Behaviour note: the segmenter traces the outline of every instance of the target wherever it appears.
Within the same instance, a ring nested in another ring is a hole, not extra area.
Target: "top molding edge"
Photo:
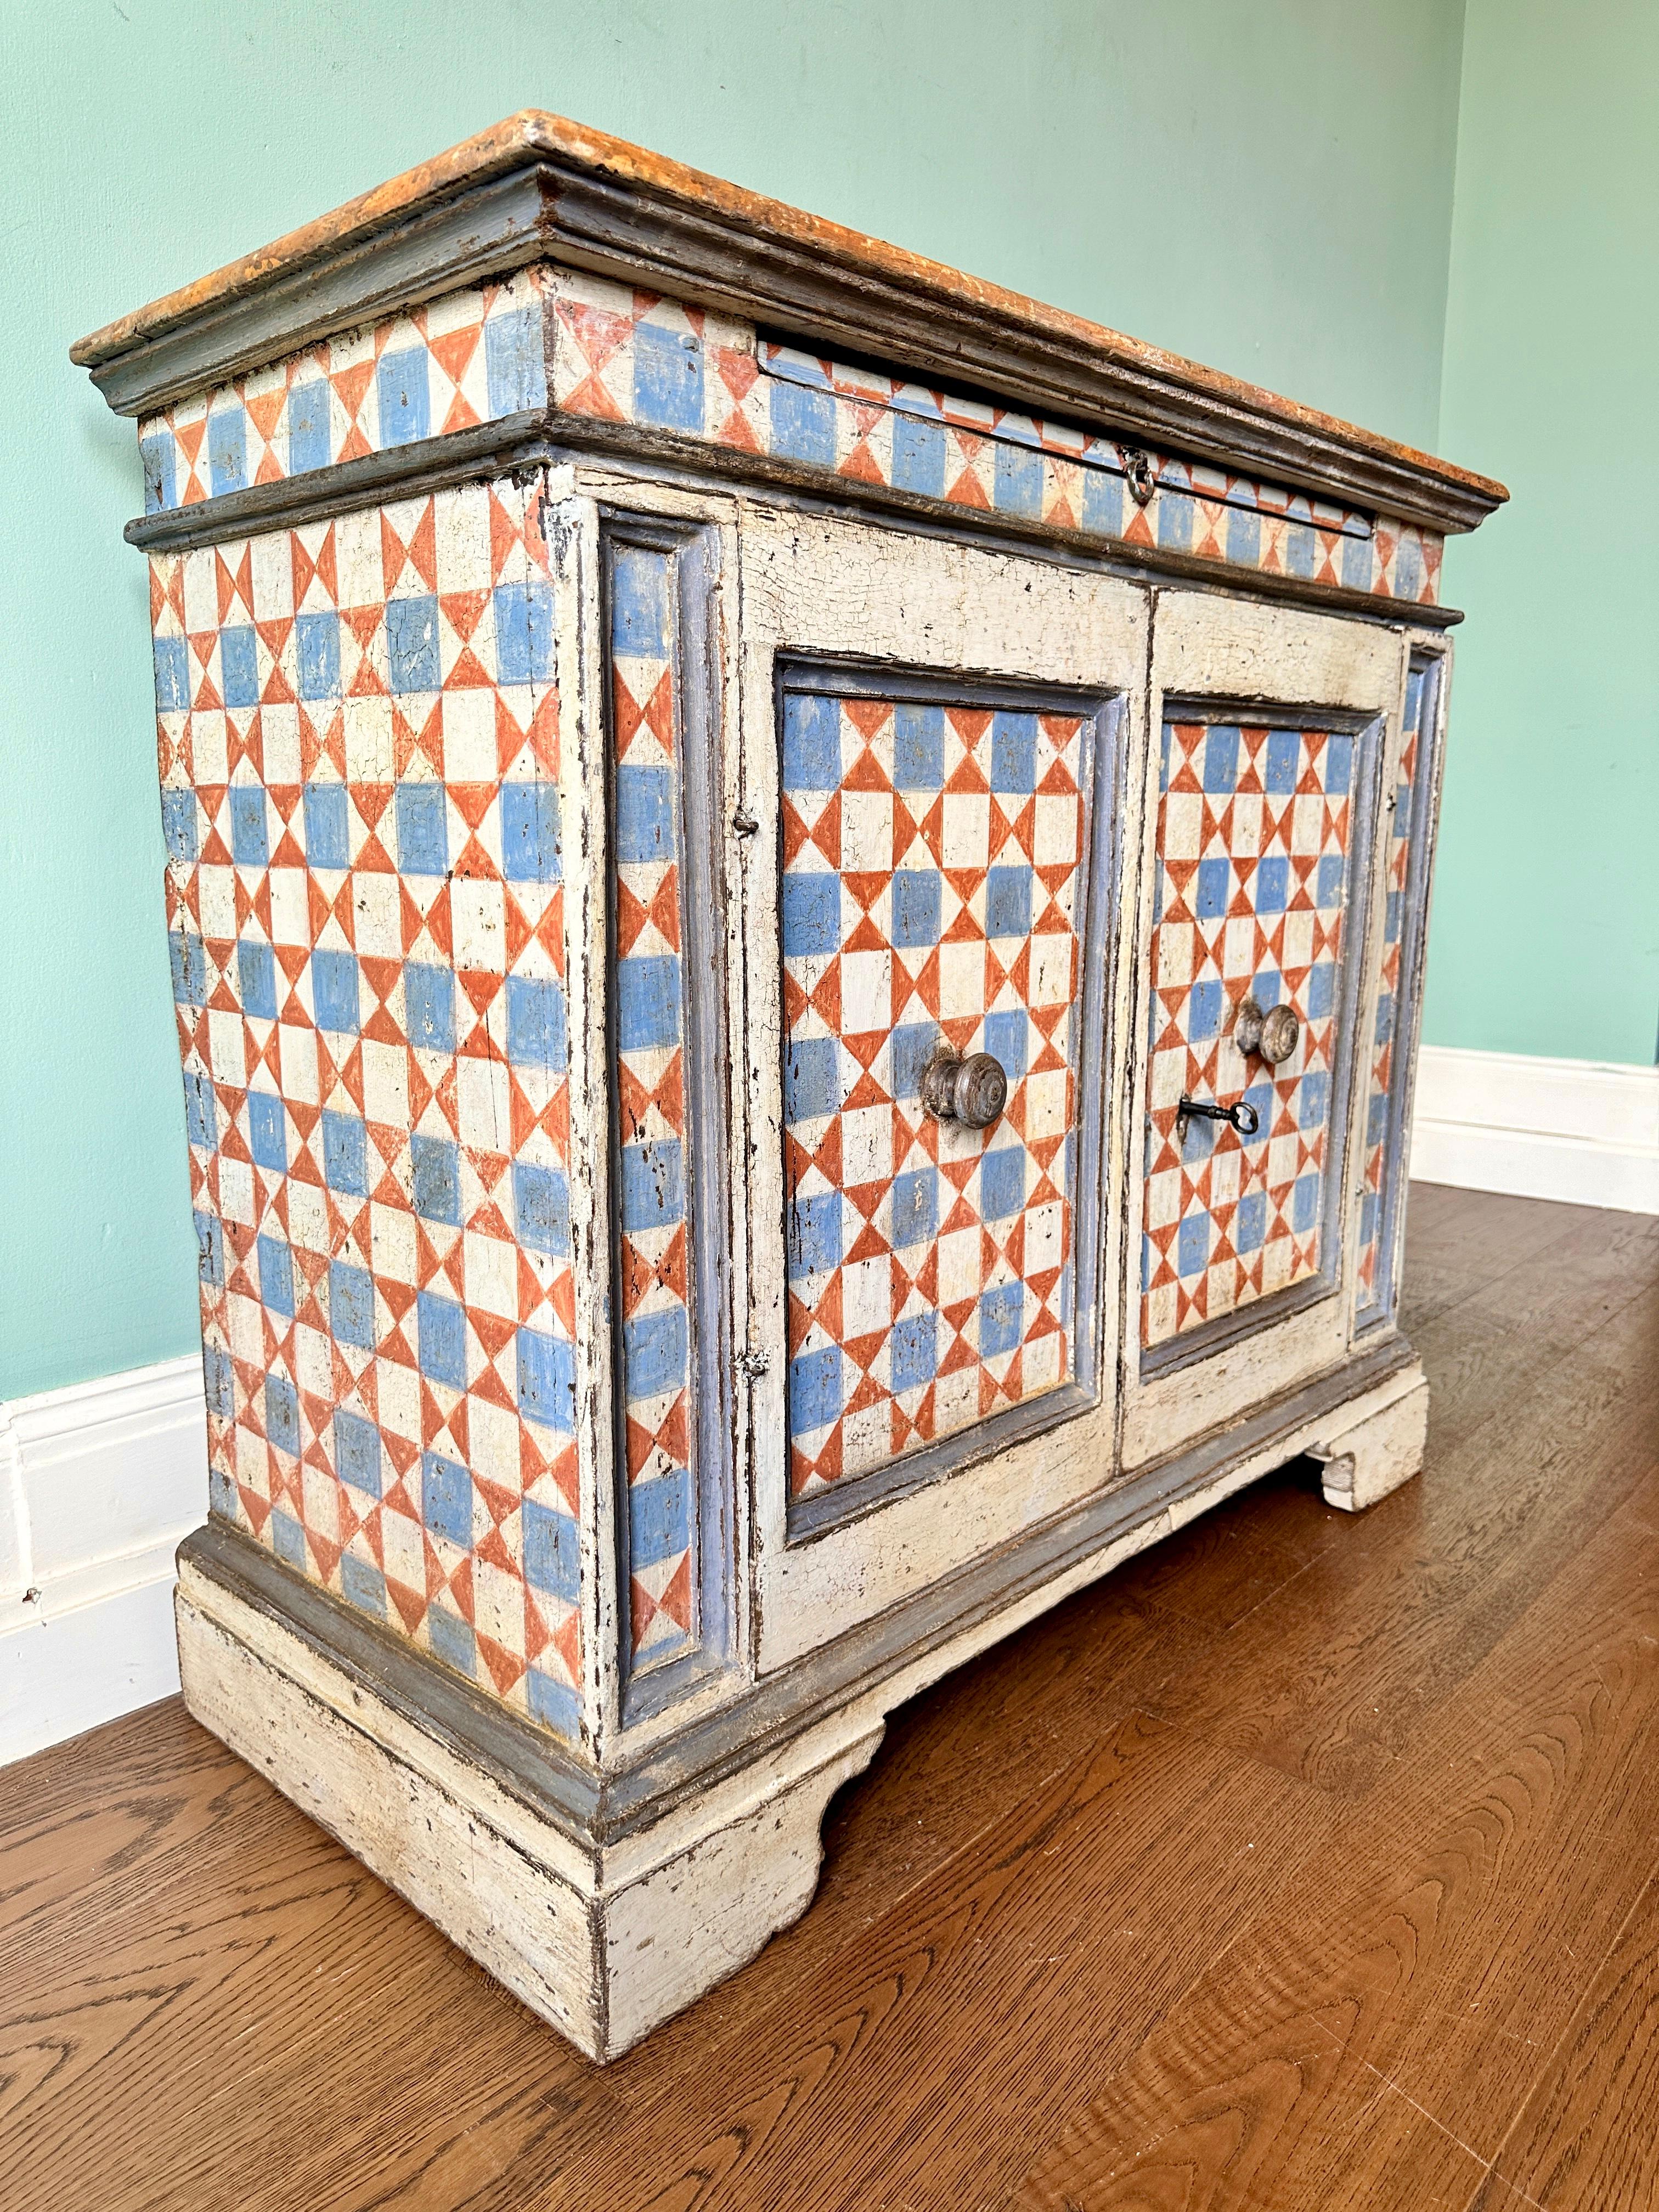
[[[1153,444],[1275,473],[1447,532],[1471,530],[1509,495],[1503,484],[1102,326],[549,113],[526,110],[265,246],[112,322],[70,349],[118,413],[144,415],[353,325],[477,278],[549,257],[740,313],[791,337],[880,356],[903,368],[982,387],[1021,406],[1067,412],[1109,430],[1138,433]]]

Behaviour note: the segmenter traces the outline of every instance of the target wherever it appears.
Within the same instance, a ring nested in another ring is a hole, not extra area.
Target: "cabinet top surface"
[[[1285,465],[1455,530],[1472,528],[1508,495],[1502,484],[1171,353],[553,114],[527,109],[280,238],[93,331],[70,349],[120,412],[133,412],[384,308],[428,296],[464,262],[502,269],[544,257],[574,261],[741,311],[787,331],[853,343],[918,369],[942,368],[1016,399],[1066,404],[1188,447]]]

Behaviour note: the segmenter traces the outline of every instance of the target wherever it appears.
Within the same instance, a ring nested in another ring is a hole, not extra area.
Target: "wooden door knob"
[[[1291,1057],[1300,1038],[1300,1020],[1290,1005],[1281,1003],[1264,1011],[1253,997],[1247,997],[1239,1003],[1234,1024],[1234,1036],[1240,1053],[1258,1057],[1270,1065],[1277,1066]]]
[[[1003,1112],[1009,1088],[1006,1071],[995,1056],[984,1051],[962,1058],[941,1045],[923,1072],[921,1094],[925,1109],[936,1119],[981,1130],[990,1126]]]

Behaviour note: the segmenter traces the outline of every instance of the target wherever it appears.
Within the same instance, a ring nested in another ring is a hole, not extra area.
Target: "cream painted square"
[[[1028,1209],[1024,1221],[1024,1269],[1028,1277],[1060,1266],[1063,1262],[1066,1206],[1062,1200],[1054,1200]]]
[[[302,868],[273,866],[269,872],[271,943],[302,947],[309,944],[309,919],[306,874]]]
[[[1173,1225],[1180,1217],[1182,1176],[1178,1170],[1166,1170],[1152,1175],[1146,1179],[1145,1201],[1145,1226],[1149,1231],[1161,1230]]]
[[[890,793],[854,791],[842,792],[841,822],[841,867],[845,871],[875,873],[892,866],[893,801]]]
[[[229,781],[228,720],[222,713],[208,712],[191,716],[191,757],[197,786],[224,784]]]
[[[269,1464],[267,1445],[248,1428],[239,1422],[234,1431],[234,1448],[235,1452],[237,1480],[245,1486],[268,1498]]]
[[[516,1412],[476,1395],[468,1401],[468,1429],[471,1464],[474,1471],[484,1479],[517,1491],[521,1480],[520,1422]]]
[[[233,1358],[240,1364],[260,1367],[264,1364],[263,1311],[257,1301],[233,1294],[227,1300],[228,1332]]]
[[[943,799],[941,854],[945,868],[958,871],[982,868],[988,865],[989,839],[989,797],[984,793],[947,793]]]
[[[351,888],[356,948],[360,954],[390,961],[403,957],[402,922],[398,879],[388,873],[353,872]]]
[[[1200,944],[1194,926],[1189,922],[1165,921],[1159,924],[1154,941],[1156,965],[1155,987],[1164,989],[1186,988],[1194,978]]]
[[[987,948],[983,940],[969,940],[940,945],[938,951],[940,1019],[950,1019],[981,1014],[985,1006]]]
[[[1036,799],[1031,858],[1036,865],[1042,868],[1076,863],[1080,858],[1079,848],[1082,807],[1080,799],[1061,795],[1039,796]]]
[[[252,1167],[248,1163],[228,1158],[221,1153],[219,1164],[219,1211],[225,1219],[251,1227],[255,1218],[255,1204]]]
[[[1293,800],[1291,835],[1291,852],[1298,856],[1308,857],[1319,854],[1324,848],[1326,800],[1320,793],[1301,793]]]
[[[842,1031],[846,1036],[887,1030],[892,1020],[892,957],[885,951],[870,951],[843,954],[841,959]]]
[[[395,781],[396,763],[392,732],[392,702],[389,696],[377,694],[344,700],[342,713],[347,777],[352,782],[383,783]]]
[[[892,1261],[889,1255],[880,1255],[842,1267],[842,1340],[845,1342],[860,1337],[888,1331],[892,1324]]]
[[[425,1589],[425,1552],[420,1524],[396,1510],[383,1510],[380,1517],[385,1574],[389,1580],[422,1593]]]
[[[235,872],[229,866],[204,864],[198,872],[198,889],[204,935],[220,939],[234,939],[238,933]]]
[[[517,1318],[518,1292],[516,1246],[503,1240],[470,1231],[465,1237],[464,1264],[467,1304],[503,1318]]]
[[[491,586],[489,538],[489,486],[475,483],[453,489],[434,503],[436,574],[437,588],[441,593],[485,591]]]
[[[844,1416],[842,1425],[843,1474],[865,1471],[891,1455],[892,1418],[889,1403],[882,1399]]]
[[[1230,853],[1240,859],[1251,860],[1261,851],[1264,815],[1264,799],[1260,793],[1240,793],[1234,796],[1231,805],[1231,827],[1228,840]]]
[[[1025,1132],[1028,1141],[1039,1141],[1062,1134],[1069,1125],[1067,1114],[1068,1073],[1064,1067],[1028,1076],[1025,1080]]]
[[[940,1376],[936,1382],[934,1397],[934,1427],[936,1435],[950,1434],[970,1425],[979,1418],[979,1369],[975,1366],[965,1366]]]
[[[1196,861],[1202,848],[1202,822],[1205,800],[1202,793],[1171,791],[1164,794],[1161,849],[1164,858],[1181,862]]]
[[[893,1172],[892,1115],[890,1108],[883,1106],[849,1109],[842,1115],[842,1182],[849,1188],[890,1177]]]
[[[466,1058],[458,1061],[456,1075],[459,1133],[461,1143],[471,1149],[502,1153],[511,1149],[507,1138],[512,1126],[508,1068],[500,1062]]]
[[[362,1046],[362,1059],[364,1110],[368,1120],[405,1127],[409,1124],[408,1054],[403,1047],[368,1042]]]
[[[372,507],[339,515],[335,521],[335,553],[338,603],[343,609],[376,606],[385,596],[380,518],[379,510]]]
[[[1231,917],[1225,923],[1220,946],[1223,975],[1230,980],[1242,981],[1253,975],[1255,971],[1257,923],[1253,915]]]
[[[262,779],[268,788],[298,785],[303,781],[297,710],[289,706],[277,706],[261,711]]]
[[[289,1024],[280,1027],[277,1033],[283,1096],[303,1105],[317,1105],[319,1102],[316,1031]]]
[[[332,1239],[325,1192],[314,1184],[302,1182],[290,1176],[288,1183],[289,1238],[295,1247],[319,1254],[326,1254],[331,1249]]]
[[[249,549],[254,614],[260,620],[283,619],[294,612],[292,554],[285,533],[274,532],[252,538]],[[240,548],[220,549],[233,567],[240,562]]]
[[[457,878],[451,882],[451,912],[454,964],[458,969],[481,970],[497,975],[504,973],[507,953],[503,886],[481,878]]]
[[[1177,1106],[1187,1088],[1188,1054],[1184,1047],[1177,1045],[1154,1054],[1152,1060],[1149,1101],[1154,1109]]]
[[[383,1358],[376,1360],[375,1370],[377,1418],[380,1425],[395,1435],[416,1443],[421,1442],[422,1430],[419,1375],[411,1368]]]
[[[981,1289],[981,1230],[976,1225],[941,1235],[938,1241],[938,1304],[941,1308],[977,1296]]]
[[[329,1336],[315,1328],[301,1323],[295,1327],[293,1337],[295,1378],[302,1395],[326,1400],[332,1395],[333,1378],[331,1346]]]
[[[1061,1361],[1066,1342],[1063,1334],[1055,1331],[1026,1344],[1021,1358],[1024,1395],[1028,1396],[1056,1385],[1061,1380],[1066,1365]]]
[[[1074,939],[1071,932],[1039,933],[1031,939],[1029,997],[1031,1006],[1054,1006],[1065,1004],[1072,996]]]
[[[1295,1179],[1297,1170],[1301,1141],[1296,1133],[1272,1137],[1269,1144],[1267,1179],[1270,1186],[1285,1187]]]
[[[474,1626],[479,1632],[515,1653],[522,1654],[525,1644],[525,1589],[522,1581],[477,1558],[471,1568]]]
[[[246,1072],[245,1052],[246,1032],[241,1018],[234,1012],[210,1012],[208,1021],[210,1071],[215,1082],[231,1088],[242,1088],[246,1085]]]
[[[480,686],[447,692],[441,704],[443,760],[446,778],[453,782],[494,783],[498,775],[495,693],[490,689]]]
[[[415,1217],[402,1207],[376,1202],[371,1206],[371,1241],[373,1272],[375,1275],[410,1288],[416,1283],[418,1226]]]
[[[193,549],[185,557],[184,574],[184,625],[186,634],[198,636],[217,629],[219,620],[216,586],[216,556],[215,548]],[[240,546],[222,548],[233,570],[240,562]]]

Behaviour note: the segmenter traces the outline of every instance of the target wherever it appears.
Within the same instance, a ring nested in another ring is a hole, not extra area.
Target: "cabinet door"
[[[1112,1413],[1101,1353],[1103,1152],[1109,1135],[1120,767],[1146,627],[1137,591],[1067,568],[845,523],[763,514],[745,520],[743,544],[744,783],[754,835],[745,886],[751,1123],[750,1224],[754,1477],[762,1663],[791,1656],[951,1571],[1107,1476]]]
[[[1394,631],[1285,611],[1169,593],[1155,612],[1152,712],[1161,730],[1157,787],[1148,806],[1143,1173],[1137,1180],[1142,1279],[1129,1330],[1127,1462],[1156,1457],[1337,1359],[1347,1346],[1352,1257],[1343,1235],[1351,1170],[1361,1013],[1382,749],[1401,684],[1402,641]]]

